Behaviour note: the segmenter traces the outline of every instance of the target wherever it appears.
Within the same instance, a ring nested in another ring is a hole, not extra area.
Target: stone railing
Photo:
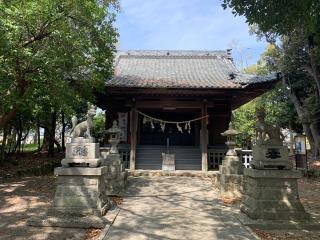
[[[208,164],[209,170],[218,169],[220,164],[221,164],[224,157],[227,151],[227,149],[225,148],[210,148],[209,146],[208,151]],[[250,168],[250,162],[252,159],[252,150],[247,150],[237,149],[238,156],[242,159],[243,165],[246,168]]]

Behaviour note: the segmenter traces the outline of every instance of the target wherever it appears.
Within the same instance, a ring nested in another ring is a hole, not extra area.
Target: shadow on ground
[[[166,239],[170,240],[187,239],[235,239],[239,240],[244,239],[257,239],[236,219],[232,209],[223,205],[217,192],[210,181],[198,178],[182,177],[135,177],[130,179],[128,188],[124,197],[124,201],[120,213],[111,227],[105,239],[109,239],[113,240],[118,239]]]
[[[26,220],[32,216],[36,216],[44,213],[52,200],[55,187],[54,180],[55,182],[54,176],[44,176],[40,177],[27,177],[13,180],[9,180],[6,182],[0,183],[0,239],[7,240],[32,239],[85,239],[86,230],[78,229],[68,229],[68,232],[63,228],[52,228],[48,227],[44,228],[26,226]]]

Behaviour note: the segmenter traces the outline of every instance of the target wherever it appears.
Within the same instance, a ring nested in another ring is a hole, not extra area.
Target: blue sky
[[[120,0],[121,6],[121,11],[117,18],[116,26],[120,34],[120,50],[224,50],[228,48],[233,48],[233,55],[239,68],[255,63],[266,46],[266,42],[258,42],[255,36],[250,36],[247,25],[244,17],[234,17],[229,9],[225,10],[222,9],[220,0]],[[241,55],[243,60],[240,60]]]

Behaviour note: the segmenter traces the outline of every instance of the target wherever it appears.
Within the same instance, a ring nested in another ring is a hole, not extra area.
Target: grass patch
[[[25,152],[29,152],[36,151],[38,148],[38,144],[25,144],[23,147],[23,151]]]

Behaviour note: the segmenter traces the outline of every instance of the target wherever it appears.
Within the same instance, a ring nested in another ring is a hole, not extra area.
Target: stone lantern
[[[237,154],[235,150],[236,142],[235,144],[235,139],[238,134],[240,134],[240,132],[234,129],[232,122],[230,122],[229,125],[229,127],[225,132],[221,133],[221,135],[226,137],[227,139],[226,144],[228,148],[228,150],[226,154],[226,156],[237,156]]]
[[[117,146],[119,144],[122,131],[117,125],[117,121],[113,121],[113,125],[106,132],[110,137],[109,142],[111,146],[109,153],[103,157],[103,165],[107,167],[108,171],[105,178],[105,194],[109,196],[115,196],[120,195],[126,184],[128,175],[127,171],[125,169],[121,159],[121,155],[119,153]]]
[[[110,154],[116,154],[120,153],[118,151],[117,145],[119,144],[120,140],[121,129],[117,126],[117,121],[113,121],[113,123],[112,127],[107,130],[106,133],[110,135],[109,143],[111,144]]]
[[[237,155],[235,148],[236,145],[235,140],[236,136],[241,133],[234,129],[232,122],[229,122],[229,128],[224,132],[220,134],[227,138],[226,144],[228,148],[226,155],[223,160],[221,165],[219,167],[220,189],[220,193],[223,198],[240,198],[242,195],[243,170],[243,166],[242,162]]]

